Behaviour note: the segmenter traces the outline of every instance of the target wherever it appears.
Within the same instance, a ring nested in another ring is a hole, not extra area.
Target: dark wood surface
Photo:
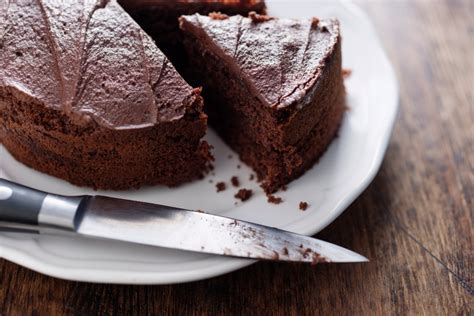
[[[397,72],[401,90],[401,110],[387,154],[378,176],[361,197],[339,218],[317,236],[367,255],[371,260],[369,264],[308,266],[270,263],[260,263],[224,276],[188,284],[165,286],[125,286],[88,284],[63,281],[41,275],[0,259],[0,315],[109,314],[119,313],[184,315],[193,314],[233,314],[314,315],[420,314],[435,315],[473,314],[473,282],[474,112],[473,96],[474,84],[474,1],[359,1],[372,18]]]

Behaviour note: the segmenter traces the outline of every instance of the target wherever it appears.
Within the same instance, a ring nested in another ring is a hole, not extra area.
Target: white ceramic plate
[[[211,131],[207,137],[215,148],[216,163],[215,175],[210,175],[205,179],[174,189],[156,187],[126,192],[97,192],[101,194],[206,211],[276,227],[307,235],[315,234],[332,222],[371,182],[379,168],[388,143],[398,107],[398,87],[393,70],[366,15],[353,4],[335,1],[314,1],[288,2],[269,1],[269,14],[276,16],[304,18],[314,16],[339,18],[342,25],[344,66],[354,71],[346,83],[350,110],[346,115],[339,135],[319,163],[301,178],[291,183],[287,191],[277,194],[284,199],[284,203],[277,205],[268,204],[265,196],[256,183],[249,181],[251,170],[243,165],[239,170],[237,158],[229,159],[230,149]],[[228,258],[114,242],[91,240],[83,238],[62,238],[47,236],[32,236],[8,234],[0,234],[0,257],[45,274],[65,279],[94,282],[140,284],[162,284],[192,281],[219,275],[250,265],[255,261]],[[26,185],[60,194],[72,195],[98,193],[87,189],[80,188],[28,168],[13,159],[4,148],[0,147],[0,175]],[[244,187],[253,189],[257,192],[249,201],[235,205],[233,195],[236,190],[232,188],[217,194],[214,185],[217,181],[228,181],[234,175],[238,175]],[[311,207],[305,212],[298,210],[299,201],[307,201]],[[214,184],[209,183],[210,178],[214,180]]]

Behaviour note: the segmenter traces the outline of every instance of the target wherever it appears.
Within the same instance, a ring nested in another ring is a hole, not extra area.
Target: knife
[[[55,234],[60,233],[70,233],[88,237],[117,240],[126,242],[212,254],[253,259],[317,263],[322,262],[366,262],[368,259],[354,252],[333,244],[298,234],[235,219],[168,206],[145,203],[100,196],[75,196],[71,197],[52,194],[27,187],[0,178],[0,231]]]

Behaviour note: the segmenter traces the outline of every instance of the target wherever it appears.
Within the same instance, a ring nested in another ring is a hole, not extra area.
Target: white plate
[[[284,203],[277,205],[267,204],[265,196],[255,183],[248,180],[251,170],[244,166],[238,170],[236,158],[229,159],[230,149],[219,140],[211,130],[207,137],[215,147],[216,165],[215,176],[210,175],[205,179],[174,189],[157,187],[125,192],[98,192],[107,195],[201,210],[276,227],[307,235],[315,234],[332,222],[371,182],[379,168],[388,143],[398,107],[398,87],[393,70],[366,15],[354,5],[344,2],[275,2],[269,1],[269,14],[282,17],[338,17],[342,24],[344,66],[354,71],[346,83],[350,110],[345,116],[339,137],[335,140],[318,164],[299,179],[291,183],[287,191],[277,194],[284,199]],[[0,233],[0,257],[45,274],[65,279],[94,282],[140,284],[162,284],[192,281],[219,275],[250,265],[255,261],[227,258],[114,242],[44,236],[26,236]],[[0,147],[0,175],[27,185],[56,193],[69,195],[98,193],[87,189],[79,188],[28,168],[13,159],[4,148]],[[257,192],[249,201],[235,205],[233,195],[237,191],[233,188],[217,194],[214,185],[220,179],[228,182],[232,175],[238,175],[244,187],[253,189]],[[299,201],[307,201],[311,207],[304,213],[298,209]],[[210,179],[214,179],[214,184],[209,184]]]

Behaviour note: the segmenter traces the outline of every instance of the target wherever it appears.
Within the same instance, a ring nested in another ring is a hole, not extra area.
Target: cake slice
[[[156,42],[161,50],[167,55],[180,72],[185,72],[187,68],[184,51],[181,41],[178,18],[182,15],[188,15],[198,13],[206,15],[212,12],[221,12],[230,15],[246,15],[252,11],[264,14],[265,8],[264,0],[176,0],[119,0],[119,2],[124,8]]]
[[[345,108],[345,93],[341,71],[341,41],[338,21],[313,19],[303,20],[278,19],[252,13],[248,17],[236,16],[229,17],[221,14],[183,16],[179,19],[192,72],[188,80],[203,86],[203,95],[206,102],[206,109],[211,124],[231,147],[239,153],[241,159],[255,169],[267,193],[271,193],[301,175],[319,159],[337,133]]]
[[[0,142],[16,159],[33,168],[76,184],[101,189],[126,189],[155,184],[174,186],[199,177],[205,172],[210,159],[209,145],[201,140],[206,131],[207,117],[202,111],[203,103],[200,92],[187,84],[152,40],[114,0],[59,1],[47,0],[14,0],[0,7],[0,16],[5,17],[0,25]]]

